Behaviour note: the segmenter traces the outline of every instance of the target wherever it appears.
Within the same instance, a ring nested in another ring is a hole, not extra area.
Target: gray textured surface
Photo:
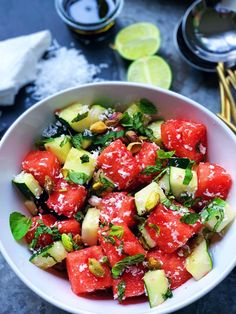
[[[162,44],[159,54],[168,60],[173,70],[173,82],[172,89],[197,101],[216,113],[219,109],[219,99],[216,76],[199,72],[191,68],[181,60],[173,44],[173,31],[178,21],[191,1],[143,0],[126,0],[124,9],[118,24],[118,28],[131,22],[144,21],[154,22],[159,26],[162,36]],[[121,59],[109,46],[112,39],[97,45],[95,50],[93,45],[86,46],[74,40],[72,35],[56,15],[52,0],[0,0],[0,40],[48,28],[61,45],[68,45],[73,41],[85,54],[90,62],[97,63],[108,63],[109,68],[103,71],[101,76],[105,79],[116,80],[125,80],[125,70],[128,64]],[[57,314],[66,313],[49,304],[37,296],[20,281],[9,267],[0,254],[0,314],[13,314],[17,313],[24,314],[32,313],[41,314]],[[221,284],[206,296],[197,302],[178,312],[183,314],[194,313],[236,313],[236,303],[235,299],[236,289],[236,273],[232,272]],[[31,105],[33,101],[25,101],[24,88],[17,97],[15,106],[11,108],[0,108],[1,113],[0,120],[0,132],[2,132],[16,119],[18,115]]]

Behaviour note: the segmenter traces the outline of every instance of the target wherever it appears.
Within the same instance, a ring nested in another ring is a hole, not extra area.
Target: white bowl
[[[0,177],[1,195],[0,206],[1,210],[0,221],[0,248],[3,255],[11,267],[26,285],[43,298],[54,305],[72,313],[120,314],[127,313],[131,314],[158,313],[169,313],[177,310],[193,302],[207,293],[226,277],[236,264],[236,248],[234,244],[236,237],[236,222],[234,222],[224,238],[211,248],[214,264],[213,270],[197,283],[192,279],[173,292],[174,296],[158,307],[150,309],[147,301],[125,305],[119,305],[117,301],[106,298],[99,298],[95,299],[79,297],[72,293],[69,282],[63,277],[42,270],[36,267],[28,261],[30,254],[23,242],[17,243],[12,237],[9,226],[9,216],[12,211],[20,211],[27,214],[20,197],[12,186],[11,181],[14,175],[19,174],[21,161],[25,155],[33,146],[34,141],[40,134],[41,130],[53,120],[53,114],[54,110],[79,100],[83,103],[89,104],[97,102],[107,102],[120,108],[121,104],[127,104],[144,97],[156,104],[160,115],[165,118],[180,118],[191,119],[204,123],[208,130],[208,141],[209,161],[218,163],[227,169],[236,183],[236,176],[235,158],[236,150],[236,137],[215,115],[192,100],[172,92],[136,84],[116,82],[110,82],[87,85],[65,91],[41,101],[24,113],[9,129],[2,140],[0,147]],[[236,186],[234,183],[228,200],[233,207],[236,202]]]

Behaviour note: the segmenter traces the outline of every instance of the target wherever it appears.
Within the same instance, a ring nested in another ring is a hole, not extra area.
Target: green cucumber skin
[[[36,179],[30,174],[22,171],[22,172],[15,177],[12,181],[12,182],[20,191],[25,197],[25,198],[29,200],[36,201],[40,196],[43,192],[43,190]]]
[[[25,197],[28,201],[29,200],[35,201],[36,198],[34,194],[30,191],[26,185],[27,184],[22,183],[18,183],[13,180],[12,181],[12,182],[19,190]]]
[[[185,169],[188,167],[189,163],[189,159],[187,158],[186,158],[173,157],[169,159],[168,164],[169,167],[176,167],[180,168]]]

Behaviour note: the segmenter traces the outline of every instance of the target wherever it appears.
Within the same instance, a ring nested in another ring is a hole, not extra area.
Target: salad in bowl
[[[18,166],[19,172],[14,175],[13,184],[21,194],[28,214],[16,211],[10,213],[9,221],[12,234],[16,241],[24,239],[26,249],[32,253],[28,262],[44,270],[54,269],[67,275],[73,293],[81,298],[102,290],[109,291],[120,304],[127,300],[144,294],[152,308],[175,296],[175,292],[190,279],[200,281],[214,269],[214,262],[210,251],[211,243],[220,243],[235,217],[235,212],[227,200],[232,184],[231,174],[222,164],[208,160],[208,126],[194,117],[187,116],[164,118],[158,113],[158,108],[150,99],[141,97],[123,106],[114,106],[80,101],[74,102],[55,110],[53,119],[42,131],[40,137],[35,138],[34,144],[25,154]]]

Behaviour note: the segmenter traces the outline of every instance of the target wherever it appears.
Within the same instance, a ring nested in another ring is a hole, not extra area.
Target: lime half
[[[150,57],[143,58],[135,61],[130,65],[128,70],[127,79],[129,82],[133,82],[149,84],[160,87],[165,89],[169,89],[171,84],[172,78],[172,73],[170,68],[167,62],[162,58],[158,56],[148,56]]]
[[[148,56],[153,55],[157,52],[160,46],[160,32],[158,28],[154,24],[148,23],[135,23],[121,30],[117,35],[115,41],[115,48],[123,58],[130,60],[136,60],[140,58]]]

